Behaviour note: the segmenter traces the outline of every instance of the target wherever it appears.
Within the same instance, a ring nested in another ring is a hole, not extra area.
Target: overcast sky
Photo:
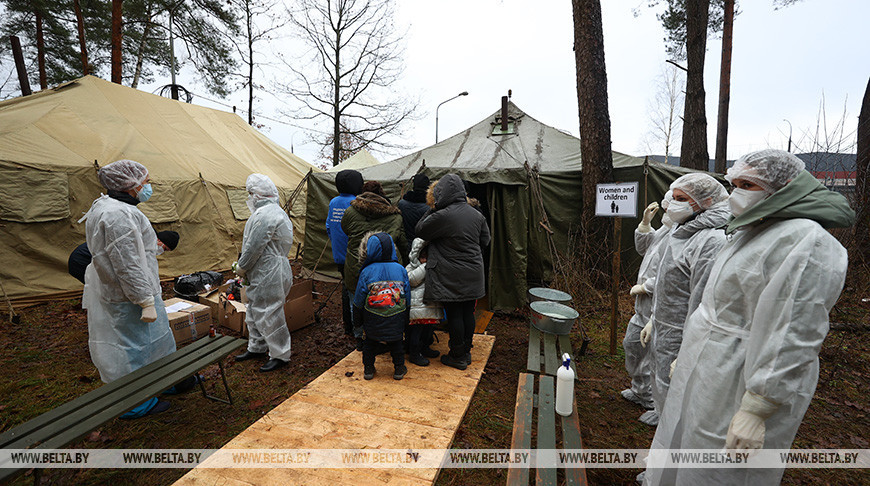
[[[423,118],[408,125],[404,142],[416,148],[393,154],[375,154],[382,162],[427,146],[435,142],[435,107],[463,90],[471,93],[443,105],[439,111],[439,139],[454,135],[498,110],[501,96],[512,90],[512,101],[529,115],[547,124],[578,136],[578,124],[571,2],[564,0],[442,0],[436,1],[398,0],[396,27],[407,30],[405,60],[406,68],[401,89],[422,99]],[[804,130],[816,126],[821,99],[825,96],[829,124],[839,120],[846,108],[847,133],[854,135],[860,104],[870,73],[870,31],[865,24],[870,15],[870,0],[809,0],[775,11],[770,0],[742,0],[734,27],[728,155],[732,159],[746,152],[771,146],[785,149],[791,121],[796,143]],[[648,9],[648,0],[602,0],[609,103],[613,150],[641,156],[647,151],[642,141],[650,127],[648,107],[656,92],[655,81],[665,63],[664,32],[655,16],[662,8]],[[709,39],[705,72],[709,153],[714,156],[721,40]],[[263,119],[266,135],[311,162],[318,161],[319,148],[305,141],[307,122],[291,126]],[[261,105],[267,117],[278,118],[273,110],[280,102],[267,99]],[[236,93],[226,102],[246,107],[244,93]],[[200,99],[193,102],[216,106]]]

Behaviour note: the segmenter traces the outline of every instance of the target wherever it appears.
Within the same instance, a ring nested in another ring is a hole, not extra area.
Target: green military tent
[[[573,258],[571,240],[577,229],[581,207],[581,160],[579,139],[535,120],[509,101],[507,111],[507,129],[503,131],[501,110],[454,136],[407,156],[375,166],[359,169],[365,179],[381,181],[395,205],[405,190],[410,190],[412,176],[421,171],[433,179],[455,172],[471,183],[471,196],[481,201],[493,235],[488,257],[488,287],[490,307],[494,309],[512,309],[525,304],[527,283],[538,284],[552,280],[554,258]],[[334,173],[319,173],[309,177],[304,262],[306,270],[337,276],[325,228],[325,217],[330,199],[337,195],[334,185]],[[639,181],[641,204],[661,199],[669,183],[688,170],[656,163],[645,164],[644,159],[613,152],[614,180],[621,182]],[[633,231],[638,219],[624,220],[623,249],[629,267],[633,267]]]
[[[245,204],[247,175],[256,172],[268,175],[277,185],[284,205],[308,174],[320,171],[263,136],[235,114],[176,101],[88,76],[31,95],[0,102],[0,240],[0,278],[10,298],[26,298],[81,289],[81,284],[67,273],[67,260],[71,251],[85,240],[84,224],[77,221],[104,190],[98,181],[96,169],[118,159],[134,159],[149,168],[155,196],[139,206],[158,230],[179,231],[181,239],[177,249],[160,257],[161,277],[170,277],[193,271],[227,269],[238,256],[245,221],[250,214]],[[302,242],[304,230],[304,193],[292,201],[291,215],[297,244]]]

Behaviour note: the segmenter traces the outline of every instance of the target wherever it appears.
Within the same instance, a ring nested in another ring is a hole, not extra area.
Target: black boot
[[[429,347],[430,346],[426,346],[421,349],[421,353],[424,357],[429,358],[436,358],[440,356],[440,352]]]
[[[429,359],[420,354],[410,355],[408,361],[418,366],[424,367],[429,365],[430,363]]]
[[[289,363],[286,361],[274,358],[272,358],[258,370],[261,372],[270,372],[285,366]]]
[[[407,371],[407,367],[403,365],[394,368],[394,373],[393,378],[396,380],[401,380],[406,375]]]
[[[464,370],[467,368],[467,364],[463,358],[454,358],[449,354],[445,354],[447,355],[442,355],[440,359],[443,364],[460,370]]]
[[[253,353],[255,352],[245,351],[244,353],[235,356],[234,359],[236,362],[266,357],[268,354],[267,352]]]
[[[364,366],[364,378],[365,380],[369,380],[373,379],[376,373],[376,370],[374,366]]]

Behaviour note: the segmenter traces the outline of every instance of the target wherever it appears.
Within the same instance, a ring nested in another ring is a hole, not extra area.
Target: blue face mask
[[[153,193],[152,186],[150,183],[143,185],[142,189],[137,193],[137,199],[141,202],[145,202],[149,200]]]

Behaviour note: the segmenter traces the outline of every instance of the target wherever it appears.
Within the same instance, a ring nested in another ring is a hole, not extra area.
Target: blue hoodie
[[[398,261],[396,249],[391,237],[386,233],[374,233],[363,239],[365,247],[361,253],[363,263],[353,300],[354,310],[353,316],[356,324],[361,324],[365,330],[367,338],[379,341],[389,342],[402,340],[404,329],[409,321],[410,284],[406,270]]]

